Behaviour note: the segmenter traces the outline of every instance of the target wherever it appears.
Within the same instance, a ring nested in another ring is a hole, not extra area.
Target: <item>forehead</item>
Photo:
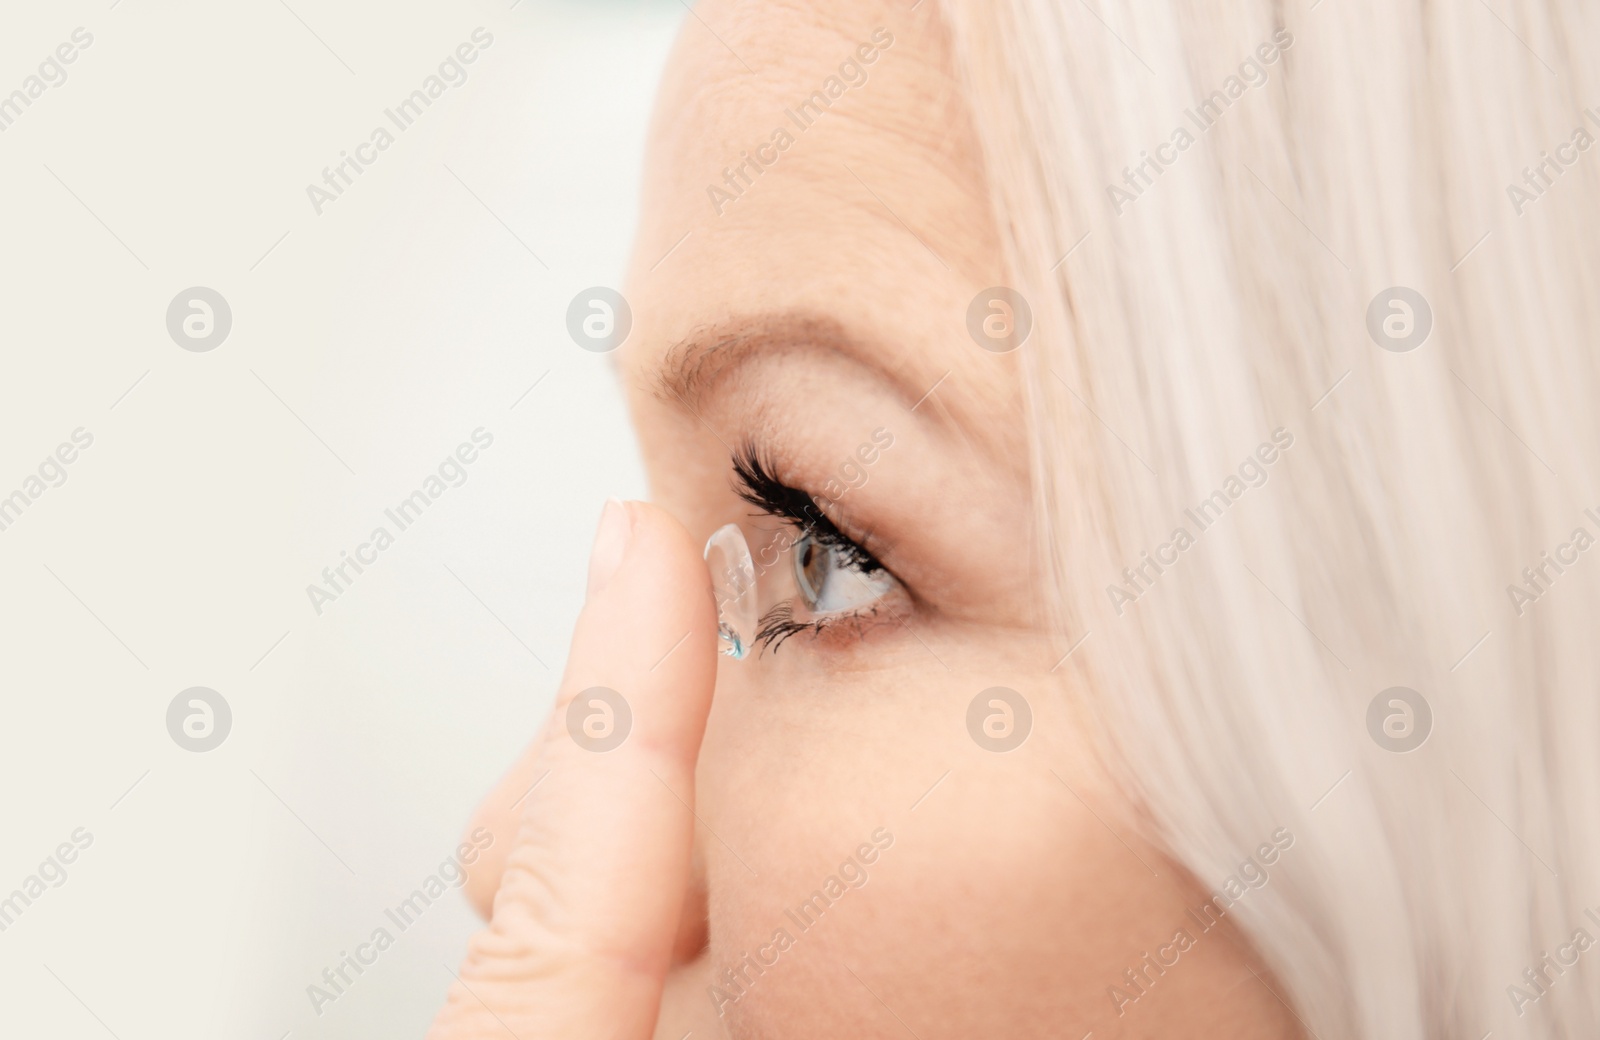
[[[930,387],[946,373],[979,387],[994,371],[966,335],[965,310],[976,292],[1003,279],[975,138],[953,74],[948,43],[932,2],[909,6],[831,1],[801,5],[718,2],[698,4],[686,22],[663,80],[648,151],[641,224],[628,286],[637,328],[622,352],[633,385],[659,387],[665,365],[693,359],[692,343],[728,323],[743,327],[779,316],[797,327],[818,319],[845,332],[833,344],[863,345],[874,363],[908,386]]]
[[[706,178],[721,180],[723,169],[763,143],[783,144],[783,133],[793,141],[771,170],[795,166],[817,175],[851,149],[852,138],[883,135],[957,182],[977,174],[963,134],[965,114],[952,72],[948,43],[931,2],[914,11],[875,2],[847,3],[825,0],[802,5],[711,2],[698,4],[686,21],[662,81],[652,139],[653,161],[668,158],[695,169],[681,186],[702,195]]]

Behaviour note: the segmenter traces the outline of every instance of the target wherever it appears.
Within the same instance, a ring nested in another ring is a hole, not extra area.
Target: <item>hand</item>
[[[707,569],[683,526],[657,506],[611,501],[605,508],[590,559],[587,600],[579,617],[554,712],[531,748],[503,780],[479,814],[497,840],[472,877],[468,894],[493,894],[488,924],[476,935],[429,1035],[432,1040],[502,1040],[509,1031],[524,1040],[647,1040],[654,1033],[664,981],[680,942],[680,918],[691,883],[695,767],[716,676],[715,611]],[[576,738],[568,726],[569,704],[594,686],[616,691],[627,704],[608,719],[597,705],[574,716]],[[590,750],[605,744],[626,727],[626,736],[611,750]],[[509,807],[522,798],[516,818]]]

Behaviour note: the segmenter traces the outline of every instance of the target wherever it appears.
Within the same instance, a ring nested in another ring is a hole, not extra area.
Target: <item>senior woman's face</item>
[[[620,359],[655,497],[702,539],[727,522],[740,523],[757,563],[763,636],[745,660],[723,659],[698,771],[697,889],[687,898],[681,948],[657,1036],[807,1037],[1172,1035],[1275,1035],[1284,1017],[1225,928],[1202,934],[1184,910],[1202,899],[1170,864],[1116,823],[1124,807],[1091,761],[1058,645],[1044,638],[1034,583],[1041,570],[1031,507],[1017,353],[982,349],[968,328],[968,305],[980,291],[1007,283],[977,145],[934,6],[836,1],[809,5],[700,3],[687,23],[665,78],[647,162],[644,207],[628,292],[636,322]],[[1186,927],[1196,941],[1159,977],[1142,962]],[[1131,967],[1157,979],[1119,1013],[1109,991]],[[782,513],[810,497],[828,519],[805,526]]]

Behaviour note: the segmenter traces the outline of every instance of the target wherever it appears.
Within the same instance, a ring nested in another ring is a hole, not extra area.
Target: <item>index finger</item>
[[[694,768],[716,677],[715,612],[707,570],[684,528],[662,510],[640,503],[609,503],[591,560],[589,598],[579,618],[557,703],[533,758],[540,782],[528,793],[488,927],[476,934],[432,1036],[465,1039],[527,1028],[531,1035],[649,1037],[653,1028],[691,870]]]

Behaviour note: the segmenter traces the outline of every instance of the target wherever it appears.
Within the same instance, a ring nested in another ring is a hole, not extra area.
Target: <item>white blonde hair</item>
[[[1600,905],[1600,551],[1550,569],[1545,553],[1599,528],[1600,418],[1600,148],[1565,147],[1581,124],[1600,135],[1600,21],[1575,0],[1430,4],[1420,0],[1192,1],[945,0],[944,9],[982,147],[1014,286],[1032,306],[1035,328],[1023,349],[1062,651],[1083,640],[1063,667],[1159,841],[1209,889],[1279,827],[1296,837],[1279,870],[1232,915],[1271,967],[1278,992],[1319,1037],[1600,1036],[1600,951],[1557,973],[1543,957],[1593,925],[1583,911]],[[1395,686],[1418,690],[1433,712],[1428,740],[1407,754],[1384,749],[1368,729],[1369,704]],[[1369,329],[1369,305],[1394,285],[1418,291],[1431,308],[1431,332],[1415,350],[1384,350]],[[1203,531],[1187,514],[1281,426],[1295,443]],[[1196,538],[1157,573],[1144,558],[1182,526]],[[1292,40],[1268,62],[1257,51],[1284,29]]]

